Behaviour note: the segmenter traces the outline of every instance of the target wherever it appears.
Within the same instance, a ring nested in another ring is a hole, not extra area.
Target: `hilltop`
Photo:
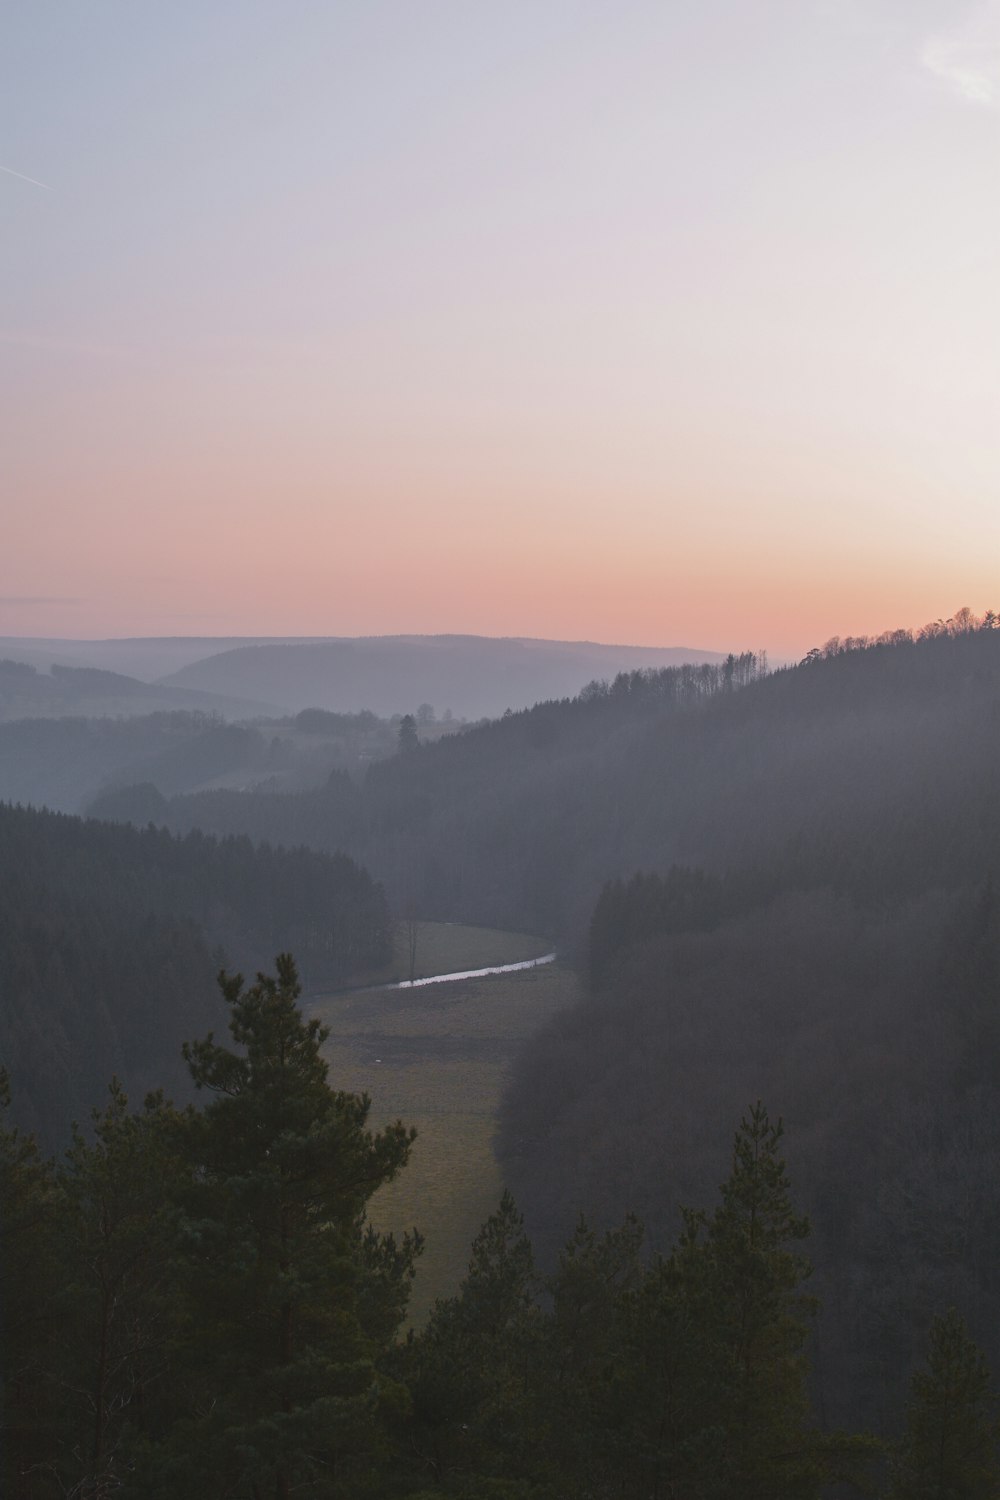
[[[719,653],[700,649],[465,635],[391,635],[362,637],[145,638],[86,641],[0,637],[0,658],[35,668],[34,699],[16,707],[17,716],[42,712],[119,713],[148,712],[155,707],[211,708],[228,718],[286,714],[314,706],[338,712],[371,711],[384,716],[414,712],[424,703],[458,719],[477,719],[527,707],[541,700],[576,694],[589,680],[623,671],[722,660]],[[92,703],[73,707],[70,688],[79,699],[90,688]],[[96,671],[134,681],[97,681]],[[5,714],[0,680],[0,718]]]

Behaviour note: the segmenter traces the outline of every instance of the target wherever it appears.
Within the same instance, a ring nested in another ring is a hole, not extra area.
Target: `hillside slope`
[[[881,646],[762,676],[749,655],[739,673],[713,666],[621,675],[609,688],[593,688],[574,700],[545,703],[371,766],[362,786],[341,777],[322,790],[297,796],[216,792],[169,802],[163,820],[181,832],[194,827],[350,852],[383,882],[393,905],[415,902],[422,915],[546,932],[579,942],[605,880],[682,862],[720,872],[732,866],[795,866],[795,882],[858,894],[920,886],[926,866],[947,886],[980,876],[988,869],[998,840],[995,740],[1000,684],[1000,632],[986,631],[963,637]]]
[[[249,973],[271,963],[278,951],[294,951],[314,983],[342,981],[387,958],[389,931],[383,893],[352,861],[303,850],[288,852],[252,847],[248,840],[218,841],[197,833],[181,841],[151,828],[145,831],[0,805],[0,1064],[9,1068],[18,1117],[52,1143],[63,1138],[70,1119],[86,1117],[115,1073],[134,1094],[161,1082],[173,1090],[187,1080],[179,1058],[180,1041],[217,1023],[224,1010],[217,1002],[214,977],[223,962]]]
[[[818,1267],[814,1285],[824,1309],[815,1350],[819,1394],[831,1420],[889,1429],[899,1417],[905,1382],[931,1318],[953,1305],[961,1309],[994,1363],[1000,1360],[1000,1156],[1000,774],[995,746],[1000,714],[1000,634],[993,630],[831,655],[756,686],[670,757],[671,790],[650,803],[643,863],[654,866],[656,830],[678,867],[607,884],[590,925],[591,994],[528,1044],[505,1102],[500,1147],[504,1168],[539,1243],[551,1258],[582,1210],[599,1227],[638,1212],[656,1245],[668,1245],[680,1226],[679,1205],[699,1203],[712,1189],[729,1119],[760,1097],[788,1120],[792,1177],[815,1225]]]

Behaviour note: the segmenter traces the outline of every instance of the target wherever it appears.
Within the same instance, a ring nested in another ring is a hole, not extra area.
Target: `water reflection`
[[[400,981],[379,987],[384,989],[397,990],[413,988],[436,984],[466,980],[474,978],[509,973],[547,964],[555,961],[556,953],[552,952],[548,954],[534,959],[464,971],[452,972],[410,980]]]

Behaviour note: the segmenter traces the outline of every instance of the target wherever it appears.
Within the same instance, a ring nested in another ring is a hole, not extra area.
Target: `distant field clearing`
[[[553,1014],[576,1000],[578,980],[572,970],[558,962],[537,968],[415,989],[309,996],[305,1007],[331,1029],[325,1050],[334,1087],[371,1094],[373,1126],[399,1118],[419,1131],[410,1165],[396,1182],[383,1189],[371,1203],[371,1217],[377,1227],[398,1232],[415,1225],[427,1239],[411,1303],[412,1321],[421,1322],[436,1297],[452,1294],[465,1271],[472,1237],[498,1201],[503,1187],[492,1147],[497,1108],[509,1064],[519,1045]],[[544,941],[528,935],[446,924],[425,924],[417,943],[426,942],[427,962],[419,962],[420,973],[447,972],[536,958],[550,950]],[[441,967],[430,968],[431,954]]]

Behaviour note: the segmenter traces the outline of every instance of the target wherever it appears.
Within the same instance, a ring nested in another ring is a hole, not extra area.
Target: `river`
[[[400,990],[503,974],[524,970],[551,963],[557,958],[555,951],[537,958],[511,963],[463,971],[456,971],[410,980],[400,981],[372,988],[391,990]]]

